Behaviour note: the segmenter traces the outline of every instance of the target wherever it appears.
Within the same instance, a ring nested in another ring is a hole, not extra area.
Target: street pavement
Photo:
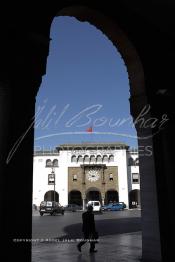
[[[52,216],[46,214],[42,216],[39,215],[39,212],[35,212],[33,216],[33,238],[47,238],[51,237],[58,238],[65,236],[72,238],[78,238],[82,236],[82,212],[67,212],[63,215],[59,214]],[[127,233],[139,231],[141,230],[141,219],[139,210],[126,210],[124,211],[108,211],[101,214],[95,214],[95,222],[97,230],[99,233],[99,235],[113,235],[121,233]]]
[[[109,212],[105,212],[102,214],[96,214],[95,217],[96,228],[99,233],[99,242],[96,246],[99,252],[92,254],[89,253],[89,243],[87,243],[82,247],[82,251],[80,254],[76,247],[78,242],[82,237],[81,226],[82,228],[82,212],[65,212],[64,216],[59,214],[55,216],[45,215],[41,217],[38,212],[34,212],[33,217],[32,258],[32,262],[45,262],[49,261],[53,262],[58,261],[75,262],[79,261],[84,262],[88,261],[99,262],[103,261],[106,262],[110,261],[127,262],[140,261],[141,255],[141,225],[140,210],[124,210],[126,211]]]

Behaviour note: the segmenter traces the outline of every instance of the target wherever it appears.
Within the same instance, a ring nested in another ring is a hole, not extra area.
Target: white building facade
[[[73,203],[80,205],[84,208],[89,200],[98,200],[103,204],[107,204],[110,202],[124,202],[128,208],[131,208],[140,206],[140,183],[138,151],[131,152],[128,145],[121,143],[82,143],[80,144],[64,144],[59,146],[53,151],[38,151],[34,152],[33,174],[33,204],[39,206],[42,200],[50,200],[59,202],[62,206]]]

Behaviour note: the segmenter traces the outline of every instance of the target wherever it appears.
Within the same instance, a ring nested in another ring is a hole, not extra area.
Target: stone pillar
[[[86,205],[85,198],[81,199],[83,200],[83,210],[87,209],[86,208]]]
[[[85,166],[83,165],[81,166],[82,170],[82,193],[83,191],[82,196],[83,206],[83,210],[87,209],[86,208],[86,195],[85,190],[86,192],[86,187],[85,178],[86,180],[85,175]]]
[[[140,176],[140,183],[141,203],[142,211],[141,209],[142,223],[142,261],[161,261],[161,245],[160,241],[159,220],[158,202],[157,195],[156,175],[154,154],[155,154],[152,141],[153,135],[151,128],[145,128],[144,124],[150,117],[150,112],[139,118],[140,113],[147,104],[145,96],[139,96],[137,97],[131,97],[131,112],[134,119],[138,137],[139,164]]]
[[[1,247],[3,247],[1,253],[6,252],[3,254],[7,261],[12,257],[18,261],[31,261],[31,245],[30,240],[32,237],[32,196],[33,180],[32,176],[33,170],[33,153],[34,133],[33,124],[35,112],[35,97],[32,91],[27,88],[28,83],[15,83],[15,80],[12,86],[4,86],[0,88],[0,99],[2,100],[0,104],[1,118],[0,117],[1,124],[0,149],[2,153],[1,156],[1,203],[1,226],[1,237],[3,241]],[[23,84],[25,89],[25,93],[22,89],[21,84]]]
[[[28,22],[26,18],[23,24],[23,19],[19,17],[20,25],[15,24],[15,18],[13,24],[3,23],[4,31],[2,34],[4,39],[0,44],[0,58],[1,56],[0,65],[0,153],[0,195],[1,205],[0,220],[1,252],[0,254],[6,261],[31,262],[31,248],[32,228],[32,215],[33,159],[34,133],[33,124],[35,113],[35,97],[41,82],[41,77],[45,73],[46,59],[48,54],[49,40],[38,33],[40,29],[36,25],[33,16],[31,20],[37,28],[37,33],[33,32],[32,28],[30,28],[30,21],[26,26],[24,24]]]
[[[102,205],[104,205],[104,204],[105,199],[103,195],[102,197]]]
[[[156,175],[158,195],[159,213],[159,221],[161,241],[162,261],[173,261],[175,258],[174,247],[175,249],[175,242],[171,240],[174,238],[175,230],[173,209],[174,203],[174,176],[175,172],[174,157],[175,140],[174,136],[175,132],[175,115],[174,104],[175,98],[171,91],[167,90],[165,94],[154,95],[152,98],[153,107],[152,111],[154,116],[159,119],[169,119],[161,126],[157,124],[157,134],[153,138],[153,143],[155,155],[155,159]],[[167,76],[165,73],[164,78],[164,86],[167,85]],[[168,80],[172,83],[170,80],[171,78]],[[156,103],[153,102],[156,100]]]
[[[102,205],[104,205],[105,195],[105,170],[103,170],[107,167],[103,165],[102,164],[101,170],[102,174],[101,187],[102,188],[101,193]]]
[[[141,207],[142,207],[141,211],[142,221],[142,255],[143,261],[146,260],[161,261],[161,247],[160,238],[159,221],[158,200],[157,196],[156,173],[154,159],[154,150],[152,142],[152,138],[144,140],[140,140],[138,143],[140,152],[139,153],[139,159],[140,185]],[[139,137],[152,135],[149,133],[147,133],[140,130],[138,133]],[[149,150],[150,152],[146,151]]]
[[[87,209],[86,208],[86,196],[85,191],[82,195],[83,206],[83,210]]]

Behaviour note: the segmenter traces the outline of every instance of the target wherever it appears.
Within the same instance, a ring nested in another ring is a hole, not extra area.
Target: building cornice
[[[87,149],[85,150],[99,149],[103,148],[104,149],[124,149],[128,150],[129,148],[128,144],[116,142],[104,143],[91,143],[87,142],[89,143],[78,143],[68,144],[64,144],[60,145],[57,147],[56,148],[58,151],[63,150],[70,150],[75,149],[73,150]]]
[[[34,152],[34,156],[59,156],[59,152],[56,150],[52,150],[50,151],[36,151]]]

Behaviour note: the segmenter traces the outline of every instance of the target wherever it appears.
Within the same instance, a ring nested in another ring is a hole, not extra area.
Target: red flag
[[[93,131],[92,128],[93,127],[90,127],[86,129],[86,131],[91,133]]]

